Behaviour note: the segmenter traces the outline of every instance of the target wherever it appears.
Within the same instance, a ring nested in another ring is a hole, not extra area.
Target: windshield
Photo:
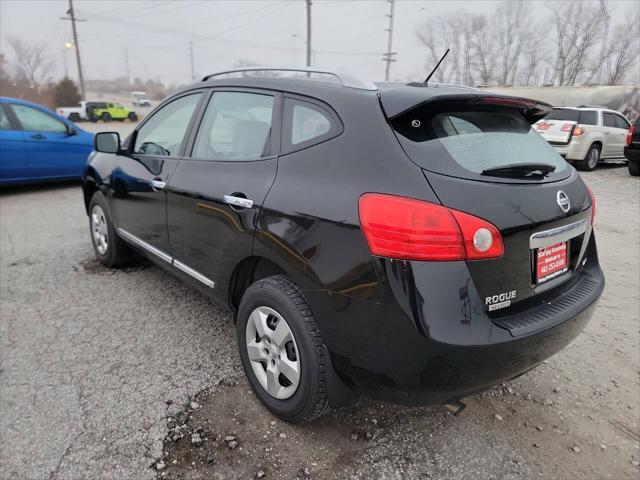
[[[502,167],[532,164],[553,166],[553,172],[560,172],[569,166],[564,160],[516,111],[482,109],[439,112],[423,115],[418,112],[413,112],[394,121],[394,128],[406,139],[401,141],[410,157],[423,168],[441,173],[452,174],[468,172],[479,174],[486,170]]]
[[[572,121],[579,122],[580,111],[571,109],[553,109],[545,118],[545,120],[551,120]]]

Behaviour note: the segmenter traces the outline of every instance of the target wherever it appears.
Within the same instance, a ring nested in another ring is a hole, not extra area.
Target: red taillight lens
[[[593,225],[595,220],[596,210],[596,199],[594,194],[591,188],[587,186],[587,188],[591,202],[591,224]]]
[[[571,132],[574,126],[573,124],[565,124],[561,127],[561,131],[566,132]]]
[[[392,258],[414,260],[446,261],[495,258],[503,255],[504,249],[500,235],[496,227],[479,218],[435,204],[414,199],[391,195],[370,193],[362,196],[359,201],[359,213],[361,225],[370,250],[373,255]]]
[[[626,145],[630,145],[634,132],[635,127],[633,124],[629,129],[626,139]]]

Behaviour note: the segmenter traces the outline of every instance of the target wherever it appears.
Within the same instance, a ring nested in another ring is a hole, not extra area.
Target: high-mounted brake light
[[[626,139],[626,144],[627,146],[631,144],[631,143],[635,128],[635,125],[633,125],[629,128]]]
[[[473,260],[495,258],[502,256],[504,252],[504,246],[499,232],[496,227],[484,220],[471,215],[428,202],[393,195],[370,193],[362,196],[359,201],[359,213],[361,226],[372,255],[398,259],[438,261]]]
[[[591,224],[593,225],[595,220],[596,210],[596,199],[594,194],[591,188],[587,186],[587,188],[591,202]]]

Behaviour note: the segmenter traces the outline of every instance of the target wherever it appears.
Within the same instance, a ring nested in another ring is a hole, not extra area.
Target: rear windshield
[[[547,120],[557,120],[572,121],[579,122],[580,111],[572,109],[554,109],[544,118]]]
[[[392,122],[395,130],[401,135],[400,140],[411,159],[423,168],[440,173],[467,177],[471,174],[481,174],[485,170],[509,165],[528,164],[545,164],[555,166],[555,174],[566,169],[568,165],[564,160],[530,125],[518,112],[513,110],[480,109],[476,107],[472,110],[445,111],[424,113],[416,112],[404,114]]]

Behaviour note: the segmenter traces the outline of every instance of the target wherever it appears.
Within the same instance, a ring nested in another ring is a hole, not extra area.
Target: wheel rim
[[[588,163],[590,168],[594,168],[597,164],[599,159],[599,152],[597,148],[593,148],[589,153]]]
[[[289,398],[296,392],[300,382],[301,372],[299,354],[293,333],[286,321],[277,311],[265,306],[257,307],[250,315],[246,327],[246,342],[248,357],[253,371],[262,388],[272,397],[282,400]]]
[[[104,255],[108,248],[108,231],[105,214],[103,210],[99,205],[95,205],[92,210],[91,217],[91,229],[95,246],[100,255]]]

